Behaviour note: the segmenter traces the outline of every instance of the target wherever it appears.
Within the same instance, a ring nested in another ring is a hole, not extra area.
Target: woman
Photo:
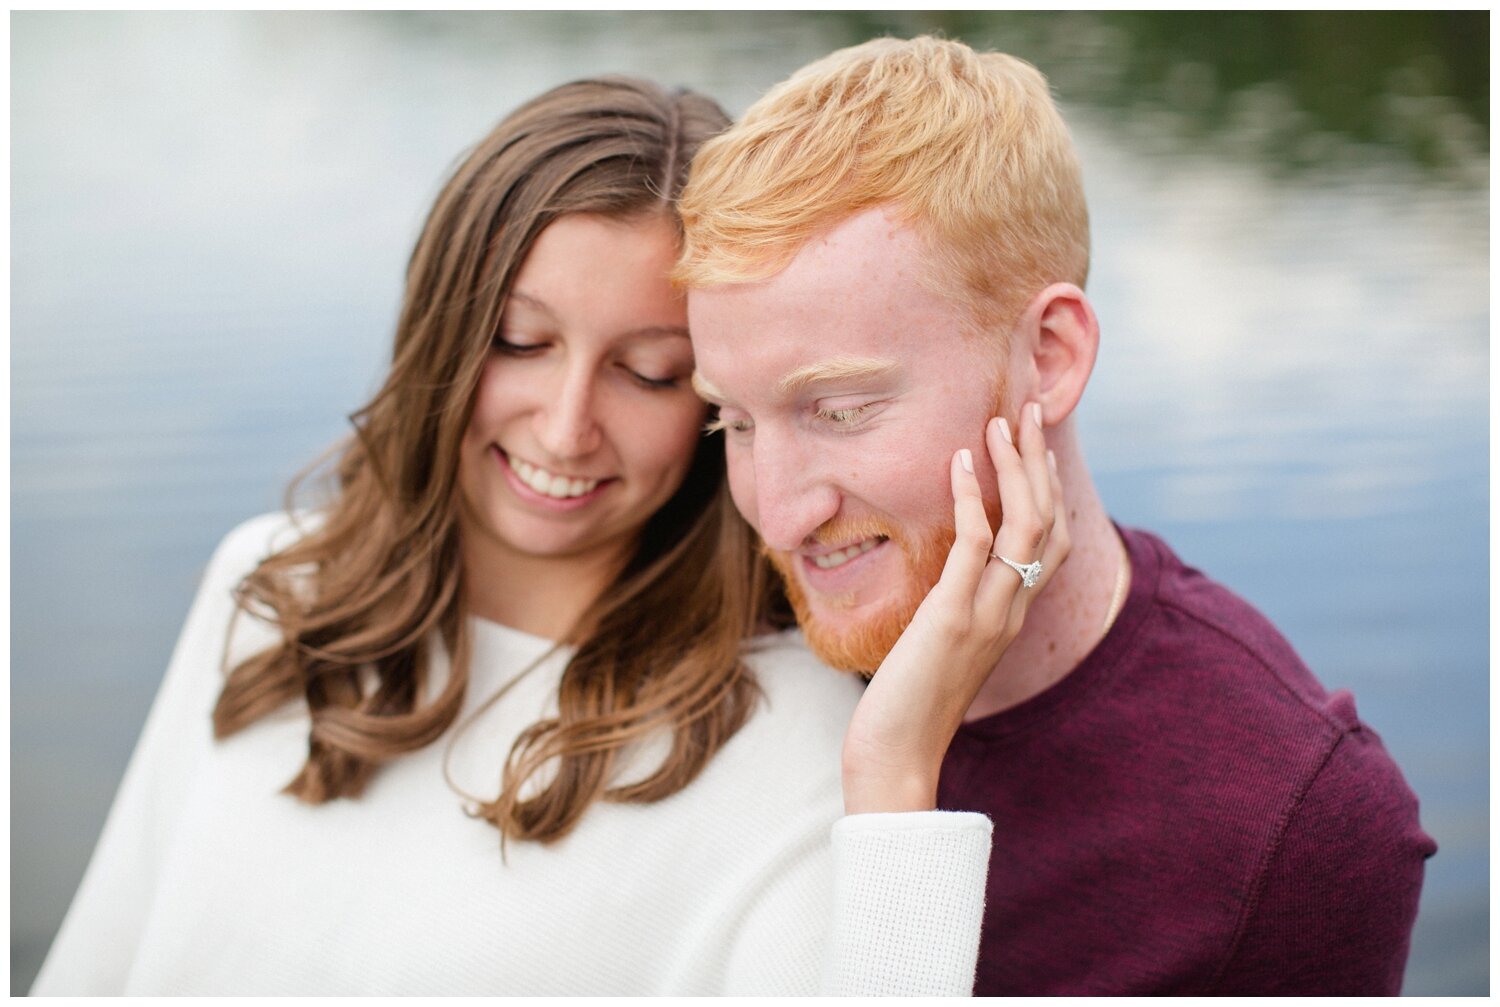
[[[726,494],[719,438],[699,436],[706,409],[688,387],[693,364],[682,299],[665,281],[678,242],[673,203],[695,146],[727,121],[709,100],[622,78],[566,84],[521,107],[473,151],[440,194],[413,255],[390,375],[341,451],[333,497],[318,513],[255,519],[229,535],[212,562],[88,872],[33,992],[228,993],[605,993],[814,992],[948,992],[965,992],[973,970],[989,823],[967,814],[841,815],[837,760],[862,688],[814,663],[792,635],[762,633],[775,605],[772,584]],[[968,679],[935,687],[919,666],[990,668],[1014,630],[986,638],[938,633],[945,613],[974,599],[983,562],[955,547],[950,569],[899,649],[860,713],[863,741],[942,752],[964,706]],[[1002,543],[1054,489],[1027,485],[1018,456],[994,436],[990,446],[1007,480]],[[952,463],[961,542],[991,539],[968,458]],[[998,626],[1015,625],[1025,597],[989,581]],[[1066,551],[1066,533],[1051,535],[1049,566]]]

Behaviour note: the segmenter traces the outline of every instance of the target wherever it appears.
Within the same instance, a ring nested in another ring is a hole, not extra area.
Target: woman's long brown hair
[[[410,261],[390,374],[373,401],[351,417],[355,430],[336,457],[334,491],[319,520],[298,542],[263,561],[239,586],[239,604],[276,622],[283,642],[234,666],[213,710],[215,734],[226,737],[291,702],[304,701],[311,716],[308,758],[286,791],[312,804],[360,794],[379,764],[432,743],[455,722],[468,680],[469,643],[456,502],[459,447],[510,284],[540,231],[565,213],[586,212],[626,218],[656,213],[670,215],[697,145],[729,122],[712,100],[628,78],[602,78],[563,85],[518,108],[471,152],[439,195]],[[703,439],[681,489],[646,525],[634,556],[609,588],[588,608],[565,642],[576,648],[560,680],[557,717],[537,722],[519,736],[503,769],[500,795],[481,810],[507,837],[551,841],[566,834],[594,800],[650,802],[684,788],[752,713],[757,688],[739,653],[777,591],[727,496],[720,440]],[[670,753],[653,776],[628,785],[614,784],[611,773],[625,748],[664,728],[671,733]],[[434,634],[451,654],[449,677],[429,700]],[[523,785],[550,762],[558,771],[541,790],[522,799]]]

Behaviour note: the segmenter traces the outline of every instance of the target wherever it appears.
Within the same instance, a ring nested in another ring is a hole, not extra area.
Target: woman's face
[[[679,248],[672,222],[658,215],[626,221],[580,213],[561,217],[541,232],[513,283],[497,338],[483,370],[460,461],[461,529],[467,545],[494,559],[563,558],[610,563],[628,554],[644,524],[677,490],[691,463],[706,409],[689,385],[693,364],[684,299],[665,280]]]

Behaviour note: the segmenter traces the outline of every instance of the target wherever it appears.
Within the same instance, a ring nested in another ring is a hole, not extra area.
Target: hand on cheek
[[[927,810],[935,807],[937,776],[945,752],[976,694],[1022,627],[1027,608],[1066,557],[1070,546],[1055,462],[1047,450],[1040,423],[1040,406],[1030,402],[1022,411],[1018,432],[1002,417],[988,422],[984,438],[996,475],[1003,519],[997,533],[990,526],[971,450],[956,451],[950,463],[956,537],[941,576],[869,684],[846,733],[843,762],[846,812]],[[1006,559],[1029,572],[1020,573]]]

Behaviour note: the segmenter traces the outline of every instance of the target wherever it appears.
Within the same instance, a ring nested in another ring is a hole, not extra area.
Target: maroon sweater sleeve
[[[1260,886],[1255,891],[1233,950],[1213,990],[1218,994],[1271,995],[1398,995],[1423,878],[1424,862],[1436,846],[1419,826],[1417,802],[1373,731],[1358,722],[1348,693],[1331,696],[1332,713],[1346,713],[1348,725],[1290,815],[1278,840],[1270,847]]]

